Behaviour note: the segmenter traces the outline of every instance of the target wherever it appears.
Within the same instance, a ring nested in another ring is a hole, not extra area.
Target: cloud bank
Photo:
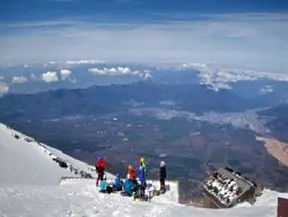
[[[67,64],[74,65],[90,64],[96,64],[105,63],[105,61],[101,60],[69,60],[64,62]]]
[[[133,75],[135,75],[140,77],[146,79],[150,78],[152,76],[147,72],[141,72],[137,70],[132,70],[128,67],[124,67],[118,66],[119,67],[105,68],[101,69],[95,68],[90,68],[89,71],[90,72],[95,75],[101,75],[116,76]]]
[[[82,59],[80,60],[74,60],[58,61],[49,61],[49,64],[54,65],[65,65],[72,66],[76,65],[74,66],[81,65],[88,65],[101,64],[106,62],[102,60],[88,59]]]
[[[25,83],[29,80],[25,77],[23,76],[14,76],[12,79],[12,83],[17,83],[18,84]]]
[[[4,64],[19,62],[27,63],[32,61],[45,62],[52,60],[63,61],[70,59],[104,59],[110,62],[178,62],[200,62],[216,65],[227,68],[237,68],[270,71],[287,72],[288,64],[285,57],[288,57],[288,13],[243,13],[239,14],[206,15],[201,18],[184,21],[171,21],[136,23],[103,23],[96,22],[92,19],[57,21],[42,22],[20,23],[12,25],[4,24],[0,25],[1,30],[7,33],[0,36],[0,53],[6,54],[0,57],[0,62]],[[71,61],[67,64],[81,64],[81,62]],[[171,13],[170,20],[174,17]],[[25,52],[18,52],[25,49]]]
[[[205,64],[193,63],[189,63],[187,64],[182,64],[178,70],[184,70],[191,69],[196,71],[199,73],[198,75],[201,84],[211,86],[215,91],[219,91],[221,89],[231,89],[231,86],[229,86],[229,83],[234,83],[240,81],[252,81],[260,79],[267,79],[271,80],[288,82],[288,74],[272,72],[265,72],[248,70],[230,69],[214,69],[209,67]],[[267,87],[265,92],[272,92],[271,88]]]
[[[56,82],[58,81],[58,77],[56,72],[53,72],[49,71],[47,72],[42,74],[42,80],[47,83]]]

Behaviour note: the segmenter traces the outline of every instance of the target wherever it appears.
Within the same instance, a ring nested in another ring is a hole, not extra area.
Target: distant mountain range
[[[87,115],[106,114],[121,110],[126,110],[131,107],[128,102],[136,102],[140,103],[142,107],[161,106],[161,102],[166,101],[173,102],[172,109],[179,110],[190,111],[198,114],[210,111],[214,111],[222,113],[229,112],[240,112],[249,109],[261,108],[266,106],[278,105],[276,100],[268,101],[270,95],[253,97],[245,98],[230,90],[221,90],[217,92],[206,88],[205,86],[197,84],[166,84],[149,81],[120,85],[94,86],[84,89],[63,89],[37,93],[33,94],[10,94],[6,95],[0,99],[0,119],[4,120],[23,117],[28,118],[53,118],[68,115]]]

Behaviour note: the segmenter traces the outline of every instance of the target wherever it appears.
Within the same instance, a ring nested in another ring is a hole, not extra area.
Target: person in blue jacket
[[[123,182],[120,177],[120,174],[118,173],[115,174],[115,179],[113,185],[113,190],[116,191],[121,191],[122,189]]]
[[[139,175],[140,185],[145,188],[146,188],[146,179],[145,168],[141,165],[140,164],[139,171]]]
[[[131,195],[132,197],[132,194],[134,187],[133,181],[130,179],[130,175],[128,173],[127,178],[124,183],[123,186],[124,194],[130,197]]]
[[[110,184],[110,183],[107,182],[107,179],[104,175],[104,179],[100,182],[100,192],[103,193],[107,193],[109,194],[113,192],[113,188]]]

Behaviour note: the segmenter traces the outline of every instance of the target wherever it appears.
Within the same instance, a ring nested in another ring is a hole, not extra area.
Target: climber
[[[101,156],[99,156],[97,161],[95,165],[97,174],[96,186],[98,186],[99,182],[99,180],[102,181],[103,179],[103,178],[105,171],[106,167],[106,163],[103,157]]]
[[[113,185],[113,191],[120,191],[122,190],[123,182],[120,177],[120,174],[118,173],[115,174],[115,179]]]
[[[127,174],[131,175],[130,176],[130,179],[134,182],[136,179],[134,169],[132,165],[128,165],[128,170]]]
[[[160,182],[160,191],[161,193],[165,193],[166,191],[165,183],[166,175],[166,165],[164,161],[161,161],[160,164],[159,176]]]
[[[127,178],[124,183],[123,186],[123,192],[120,194],[124,196],[130,196],[128,197],[132,196],[133,188],[134,190],[135,186],[130,176],[130,174],[127,174]]]
[[[140,162],[140,168],[141,166],[144,170],[145,178],[147,177],[147,165],[146,167],[145,161],[143,157],[141,157]]]
[[[106,176],[104,175],[103,179],[100,183],[100,192],[103,193],[107,193],[109,194],[113,192],[113,188],[107,180]]]
[[[145,189],[146,185],[146,181],[145,172],[145,168],[142,163],[142,165],[141,165],[140,163],[139,171],[139,175],[140,185],[144,187]]]

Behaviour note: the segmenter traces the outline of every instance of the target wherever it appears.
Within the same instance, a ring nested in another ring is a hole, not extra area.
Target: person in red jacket
[[[106,163],[103,157],[99,156],[101,157],[98,157],[98,159],[95,165],[97,174],[98,174],[96,182],[96,186],[98,186],[99,182],[99,180],[102,181],[103,179],[106,167]]]
[[[135,188],[132,189],[132,191],[135,191],[136,190],[136,186],[138,186],[137,179],[136,181],[135,173],[134,169],[132,165],[129,165],[128,168],[128,174],[126,175],[129,175],[130,180],[131,180],[135,187]]]
[[[130,176],[130,178],[133,182],[135,179],[135,173],[132,165],[129,165],[128,168],[128,173]]]

